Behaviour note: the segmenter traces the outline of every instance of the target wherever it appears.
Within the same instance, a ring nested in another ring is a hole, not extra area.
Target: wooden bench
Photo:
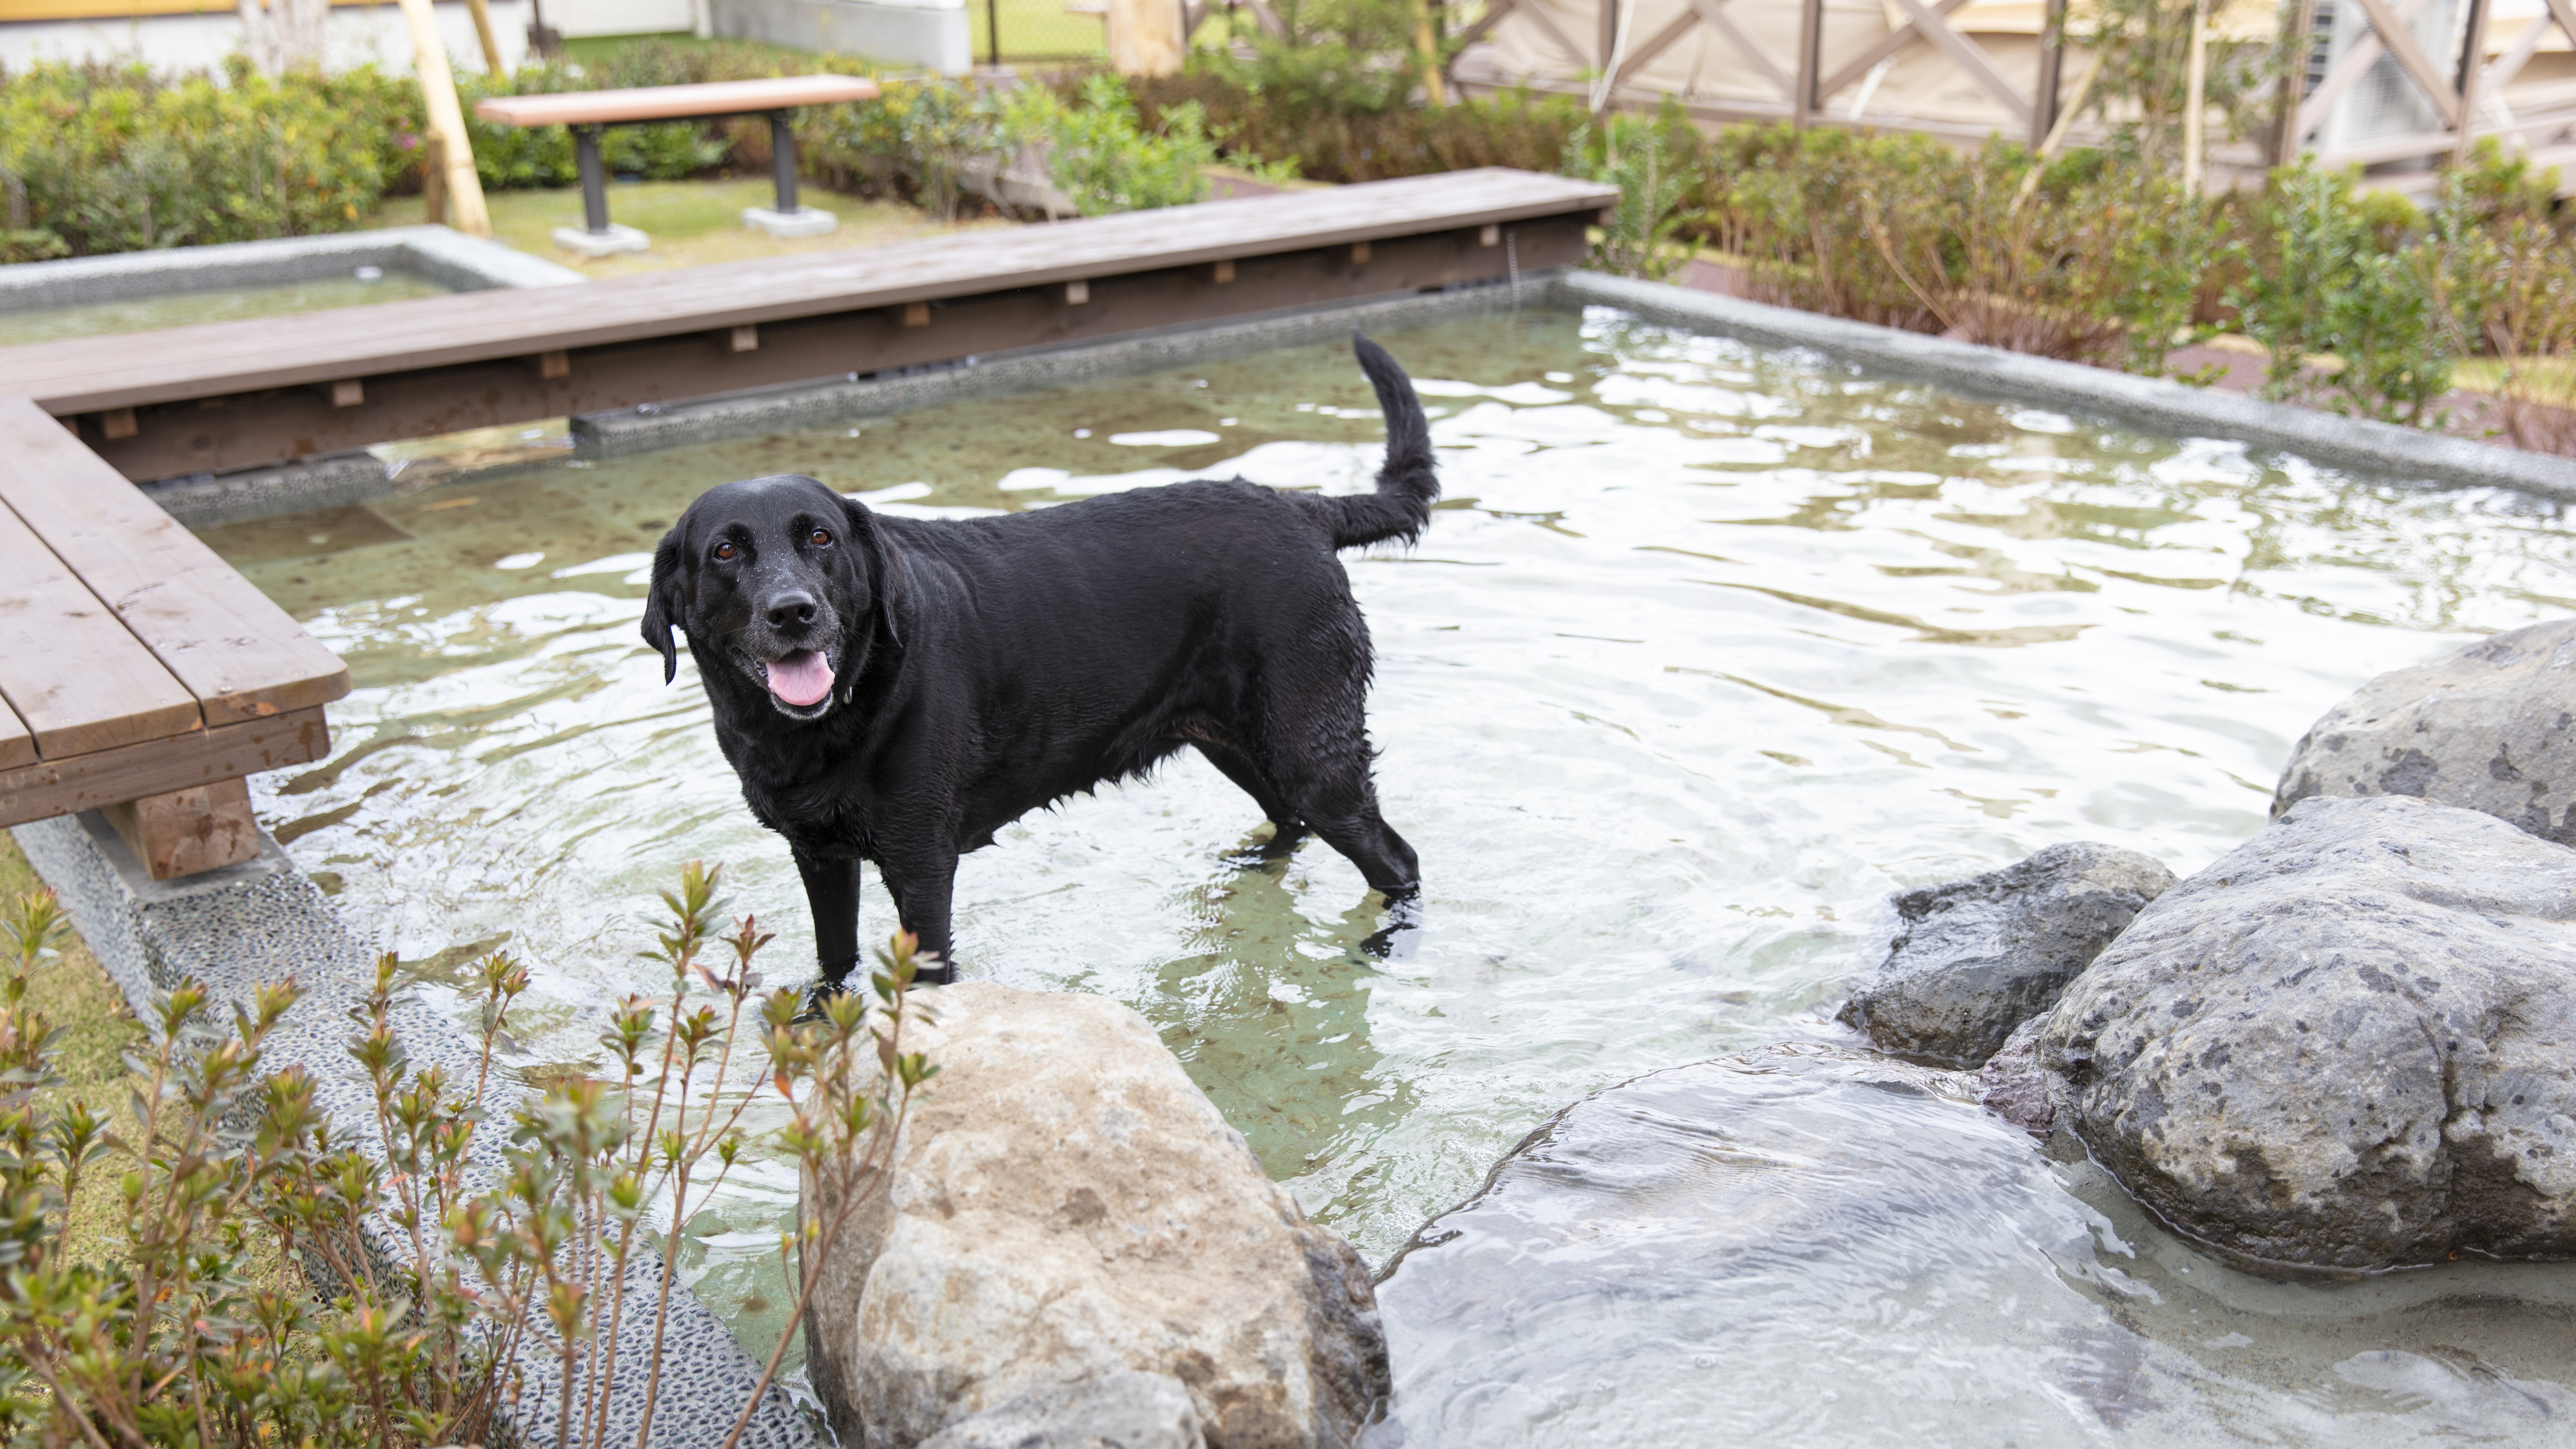
[[[475,105],[476,117],[512,127],[569,126],[574,134],[585,213],[584,230],[559,229],[557,241],[583,251],[641,248],[643,233],[611,226],[600,142],[606,126],[766,114],[771,127],[775,211],[747,210],[745,220],[777,235],[807,235],[830,231],[833,218],[800,206],[791,113],[795,108],[871,100],[880,93],[874,81],[841,75],[802,76],[615,90],[486,98]],[[620,246],[621,230],[636,240]]]
[[[349,672],[338,658],[37,405],[22,396],[0,399],[0,594],[0,826],[101,808],[155,880],[252,859],[260,848],[245,776],[326,757],[329,741],[322,705],[349,692]]]
[[[1005,351],[1510,278],[1583,262],[1587,227],[1619,199],[1615,186],[1511,170],[1481,169],[1045,224],[992,228],[889,245],[658,272],[539,290],[464,293],[271,319],[0,348],[0,396],[21,395],[79,426],[82,439],[130,479],[150,480],[247,467],[411,437],[949,362]]]

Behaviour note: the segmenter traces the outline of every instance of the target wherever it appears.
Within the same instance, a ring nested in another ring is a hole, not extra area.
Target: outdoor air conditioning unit
[[[2445,130],[2440,113],[2393,54],[2383,53],[2335,103],[2317,134],[2313,149],[2321,156],[2330,156],[2372,143]],[[2371,29],[2361,0],[2315,0],[2315,48],[2309,81],[2311,91]],[[2461,43],[2459,0],[2424,0],[2409,27],[2418,46],[2445,75],[2455,68]]]

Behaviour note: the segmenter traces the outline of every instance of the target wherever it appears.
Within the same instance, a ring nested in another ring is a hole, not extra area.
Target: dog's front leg
[[[794,857],[808,897],[820,972],[824,981],[839,986],[858,960],[858,932],[860,905],[859,860],[819,858],[795,850]]]
[[[924,966],[918,979],[927,984],[949,984],[957,978],[952,954],[951,915],[954,879],[958,857],[953,849],[926,847],[878,857],[879,870],[895,903],[902,928],[917,937],[920,951],[937,955],[937,966]]]

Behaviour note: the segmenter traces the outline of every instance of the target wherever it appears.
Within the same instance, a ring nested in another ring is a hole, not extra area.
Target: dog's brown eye
[[[730,560],[736,555],[736,545],[729,541],[723,541],[716,544],[712,551],[713,557],[719,560]]]
[[[812,530],[809,536],[809,541],[816,546],[828,545],[832,540],[831,534],[826,530],[818,527]]]

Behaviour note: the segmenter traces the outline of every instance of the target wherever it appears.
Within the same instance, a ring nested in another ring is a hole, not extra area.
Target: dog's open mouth
[[[835,681],[834,671],[822,651],[807,648],[764,662],[762,671],[769,690],[782,703],[799,708],[811,707],[828,699]]]

